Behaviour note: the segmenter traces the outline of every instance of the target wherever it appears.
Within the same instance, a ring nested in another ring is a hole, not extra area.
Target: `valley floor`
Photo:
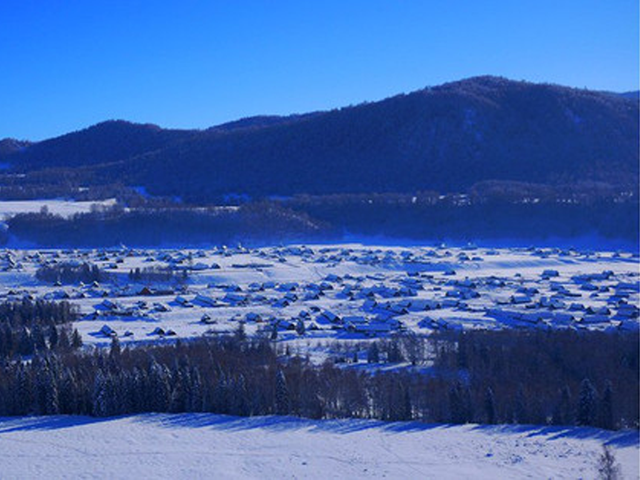
[[[638,478],[639,444],[637,432],[609,432],[596,429],[528,426],[428,425],[416,423],[387,423],[357,420],[315,421],[281,417],[239,418],[208,414],[148,414],[110,419],[97,419],[86,417],[29,417],[0,419],[0,475],[1,479],[74,478],[259,478],[457,478],[596,478],[598,460],[604,443],[611,447],[626,479]]]

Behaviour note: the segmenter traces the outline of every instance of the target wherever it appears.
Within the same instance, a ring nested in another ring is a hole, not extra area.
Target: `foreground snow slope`
[[[638,478],[638,432],[613,433],[594,429],[524,426],[455,426],[349,420],[341,421],[313,421],[273,417],[238,418],[207,414],[151,414],[104,420],[81,417],[43,417],[0,419],[0,477],[4,479],[23,478],[217,478],[357,478],[376,477],[399,478],[595,478],[597,461],[604,442],[611,446],[626,479]]]

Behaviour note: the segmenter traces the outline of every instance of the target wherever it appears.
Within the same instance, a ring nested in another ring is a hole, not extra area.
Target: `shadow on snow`
[[[610,431],[588,427],[517,425],[474,425],[430,424],[418,422],[387,422],[376,420],[353,419],[311,420],[288,416],[270,416],[240,417],[203,413],[163,414],[149,414],[101,418],[80,416],[0,417],[0,434],[22,431],[57,430],[129,419],[141,423],[156,425],[167,428],[207,428],[230,431],[246,431],[260,429],[285,432],[289,431],[306,430],[311,433],[319,433],[328,432],[338,434],[346,434],[370,430],[394,434],[413,432],[447,430],[453,428],[467,429],[471,431],[481,431],[489,435],[512,434],[524,435],[528,437],[546,437],[549,441],[565,439],[596,440],[604,444],[619,447],[631,447],[640,445],[640,438],[638,430]]]

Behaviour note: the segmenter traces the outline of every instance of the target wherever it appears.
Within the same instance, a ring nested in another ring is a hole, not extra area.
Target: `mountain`
[[[638,187],[638,103],[620,96],[553,85],[513,81],[496,77],[476,77],[382,100],[330,111],[290,117],[254,117],[202,131],[163,130],[158,127],[111,121],[77,132],[35,144],[0,159],[17,169],[30,170],[53,167],[74,168],[86,183],[116,182],[144,186],[152,194],[173,195],[196,201],[214,200],[231,193],[258,197],[276,195],[390,192],[407,193],[428,190],[440,192],[467,192],[477,183],[491,180],[529,182],[552,185],[598,182],[626,189]]]
[[[56,167],[76,167],[122,161],[143,153],[163,148],[192,136],[198,131],[190,130],[168,130],[149,124],[137,124],[119,120],[112,120],[103,122],[82,130],[32,144],[18,151],[0,152],[0,160],[8,163],[14,168],[20,170],[31,170]]]
[[[631,91],[627,92],[621,93],[619,95],[623,97],[628,99],[637,101],[640,100],[640,91]]]
[[[31,143],[27,141],[23,141],[12,138],[7,138],[0,140],[0,158],[6,157],[23,149],[29,146]]]
[[[283,116],[267,115],[248,117],[215,126],[208,129],[209,132],[228,132],[246,129],[254,129],[290,123],[322,113],[320,112],[307,113],[309,114]]]

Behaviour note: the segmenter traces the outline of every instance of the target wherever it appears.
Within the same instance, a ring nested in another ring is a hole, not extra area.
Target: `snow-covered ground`
[[[595,429],[523,426],[457,426],[351,420],[333,421],[315,421],[273,417],[236,418],[207,414],[148,414],[106,420],[83,417],[38,417],[0,420],[0,478],[5,479],[112,478],[124,479],[165,478],[174,480],[191,478],[333,478],[448,479],[477,478],[588,479],[597,477],[597,462],[605,443],[611,447],[625,479],[638,478],[638,432],[608,432]]]
[[[110,338],[99,331],[106,325],[125,342],[169,339],[169,335],[157,335],[158,328],[184,338],[234,330],[242,320],[249,335],[279,329],[278,340],[312,345],[329,339],[352,340],[375,338],[403,330],[425,335],[435,330],[466,328],[560,328],[610,330],[638,330],[640,274],[638,256],[627,253],[527,248],[376,247],[359,245],[290,246],[253,249],[165,250],[128,249],[96,250],[0,250],[0,299],[65,299],[78,305],[84,318],[75,324],[86,343],[109,344]],[[39,267],[67,262],[96,264],[111,275],[111,280],[99,285],[53,285],[37,281],[34,274]],[[132,282],[128,274],[132,269],[153,266],[188,272],[189,278],[185,285]],[[307,332],[300,338],[294,328],[301,321]]]
[[[0,201],[0,221],[21,213],[38,213],[45,207],[49,213],[65,217],[70,217],[78,213],[85,213],[90,212],[94,205],[105,207],[115,206],[116,200],[112,199],[97,201],[75,201],[59,199],[43,199],[41,200]]]

